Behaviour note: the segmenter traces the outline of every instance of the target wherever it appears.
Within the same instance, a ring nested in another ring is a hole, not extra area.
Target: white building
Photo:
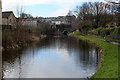
[[[51,21],[52,24],[57,24],[55,25],[61,24],[61,21],[57,20]]]
[[[29,26],[36,27],[37,25],[37,20],[29,19],[23,19],[22,21],[22,25],[25,26]]]
[[[58,25],[61,24],[66,24],[65,17],[66,16],[58,16],[57,18],[52,20],[51,23]]]

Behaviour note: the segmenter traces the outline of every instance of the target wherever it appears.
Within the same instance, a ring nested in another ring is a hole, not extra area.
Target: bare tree
[[[77,14],[77,18],[78,22],[82,23],[83,24],[88,24],[94,26],[92,25],[96,25],[93,27],[96,28],[100,26],[106,26],[107,23],[112,22],[116,22],[117,17],[119,16],[120,10],[120,6],[117,4],[110,3],[98,2],[90,2],[88,3],[84,3],[83,5],[79,6],[77,6],[75,13]],[[117,22],[119,19],[118,17],[118,19]]]
[[[23,6],[19,6],[19,4],[16,8],[18,18],[17,21],[17,40],[15,41],[19,42],[20,38],[21,29],[22,25],[22,21],[21,17],[20,17],[23,12],[24,14]]]
[[[120,19],[120,0],[105,0],[107,3],[111,5],[111,11],[113,15],[114,13],[117,18],[117,21],[116,21],[120,26],[120,21],[119,23]]]
[[[90,7],[91,14],[93,14],[93,16],[97,17],[95,19],[97,28],[99,26],[99,22],[100,20],[101,14],[103,14],[107,12],[105,3],[101,2],[95,2],[93,3],[91,2],[89,3]]]
[[[120,4],[120,0],[105,0],[106,2],[114,4]]]
[[[32,18],[34,17],[30,14],[22,13],[20,14],[20,18]]]

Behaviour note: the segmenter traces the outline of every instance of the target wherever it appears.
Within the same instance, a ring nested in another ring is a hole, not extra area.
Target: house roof
[[[2,18],[8,18],[9,17],[11,13],[14,13],[11,11],[7,11],[9,12],[2,12]]]

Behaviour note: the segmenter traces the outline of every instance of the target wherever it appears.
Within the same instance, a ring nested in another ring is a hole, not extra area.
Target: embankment
[[[96,38],[92,36],[85,36],[79,35],[75,33],[71,33],[70,36],[76,37],[80,39],[89,41],[96,44],[97,45],[102,49],[100,50],[102,54],[102,59],[100,63],[101,63],[98,69],[94,75],[90,77],[92,78],[90,78],[91,80],[96,79],[107,79],[105,80],[110,79],[118,79],[118,46],[110,43],[109,42],[105,42]]]
[[[11,43],[10,41],[8,45],[8,43],[3,43],[5,44],[1,46],[0,49],[1,50],[13,49],[17,49],[29,46],[29,44],[34,43],[32,42],[37,42],[42,39],[48,36],[44,35],[37,36],[33,35],[32,35],[32,36],[27,38],[27,40],[22,40],[18,42],[16,42],[12,40],[11,39]]]

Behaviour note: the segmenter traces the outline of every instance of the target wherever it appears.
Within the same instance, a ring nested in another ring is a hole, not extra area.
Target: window
[[[12,21],[10,18],[10,23]]]

